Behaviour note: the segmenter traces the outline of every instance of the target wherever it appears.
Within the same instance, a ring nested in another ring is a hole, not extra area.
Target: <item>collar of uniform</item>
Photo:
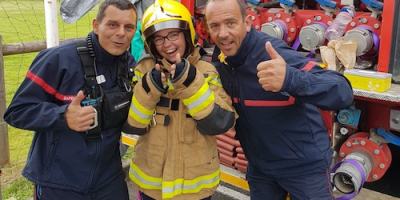
[[[92,40],[93,45],[96,56],[96,61],[100,63],[108,64],[112,64],[116,60],[126,54],[119,55],[121,56],[116,56],[112,55],[109,53],[103,48],[101,46],[99,43],[97,35],[92,31],[90,34],[91,34]]]
[[[199,46],[197,46],[192,54],[188,56],[187,60],[191,63],[195,64],[200,58],[201,57],[200,53],[201,47]]]
[[[247,33],[238,50],[236,54],[237,55],[225,57],[227,58],[224,60],[230,65],[234,66],[238,66],[243,64],[244,63],[246,59],[245,59],[251,51],[251,50],[255,45],[257,40],[255,38],[255,30],[252,25],[250,32]]]

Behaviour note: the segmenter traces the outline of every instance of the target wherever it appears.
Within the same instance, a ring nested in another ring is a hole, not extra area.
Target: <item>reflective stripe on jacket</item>
[[[155,67],[155,61],[151,58],[147,58],[140,61],[135,69],[135,79],[139,81],[135,86],[128,121],[132,127],[147,129],[147,134],[141,135],[136,144],[130,169],[129,176],[140,191],[155,199],[201,199],[211,196],[215,191],[220,181],[219,159],[215,135],[224,133],[234,125],[235,115],[230,99],[223,89],[216,68],[208,61],[202,60],[197,48],[195,53],[187,58],[195,72],[186,71],[180,80],[175,83],[168,82],[169,88],[166,94],[161,93],[152,82],[151,77],[147,73]],[[182,84],[190,73],[196,74],[192,83],[186,87]],[[161,68],[165,70],[170,69],[170,64],[164,58],[161,62]]]

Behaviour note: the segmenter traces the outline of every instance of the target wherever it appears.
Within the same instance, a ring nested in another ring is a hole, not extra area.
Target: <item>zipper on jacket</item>
[[[234,100],[233,98],[237,98],[238,102],[238,105],[242,105],[240,104],[241,100],[240,91],[240,86],[239,84],[238,86],[237,80],[235,76],[236,76],[234,67],[232,67],[228,65],[229,68],[231,73],[232,77],[228,77],[230,78],[230,87],[232,95],[231,96],[233,97],[232,100],[233,102]],[[239,88],[237,87],[239,86]]]
[[[92,167],[90,170],[90,174],[85,191],[85,194],[87,194],[92,188],[93,179],[96,172],[97,167],[99,160],[101,150],[100,146],[102,141],[100,140],[101,141],[96,141],[96,153]]]
[[[231,92],[232,90],[233,97],[237,98],[238,102],[237,101],[237,105],[244,108],[245,107],[244,98],[244,94],[242,84],[241,86],[238,82],[239,79],[236,77],[235,77],[236,75],[234,67],[230,67],[232,76],[231,83],[232,83],[231,88]],[[232,100],[233,102],[233,99]]]
[[[55,154],[56,149],[58,141],[59,140],[55,140],[51,142],[51,150],[47,165],[46,164],[45,173],[48,173],[49,171],[49,169],[51,165],[53,158]]]

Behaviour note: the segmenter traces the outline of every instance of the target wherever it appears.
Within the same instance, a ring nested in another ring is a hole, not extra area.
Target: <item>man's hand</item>
[[[95,115],[94,108],[91,106],[86,106],[82,107],[81,102],[85,97],[84,93],[80,90],[77,95],[67,108],[66,111],[65,115],[67,123],[69,128],[75,131],[80,132],[86,131],[90,129],[90,125],[94,124],[94,119]]]
[[[271,60],[261,62],[257,65],[257,69],[258,71],[257,75],[259,78],[259,82],[262,86],[263,89],[267,91],[278,92],[280,91],[283,85],[285,79],[286,71],[286,63],[285,61],[272,46],[270,42],[267,42],[265,45],[267,53],[271,56]]]

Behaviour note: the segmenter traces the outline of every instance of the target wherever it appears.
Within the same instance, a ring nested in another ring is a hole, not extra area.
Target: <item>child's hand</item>
[[[170,74],[172,79],[174,78],[176,71],[176,64],[175,64],[171,65],[171,67]],[[177,62],[175,63],[180,63],[181,61],[181,57],[179,53],[178,52],[176,56],[176,60]]]

